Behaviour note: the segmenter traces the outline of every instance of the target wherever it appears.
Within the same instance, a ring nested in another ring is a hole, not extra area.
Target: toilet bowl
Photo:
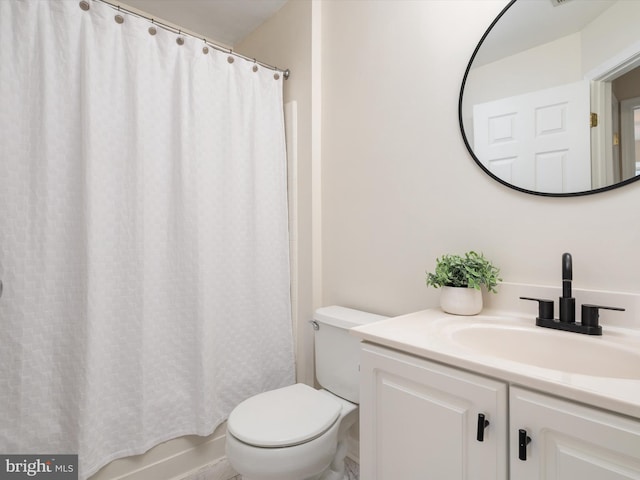
[[[229,463],[246,480],[345,480],[344,462],[347,452],[347,440],[349,431],[358,419],[359,383],[358,341],[347,332],[351,327],[387,318],[342,307],[323,307],[314,313],[317,380],[325,388],[318,390],[301,383],[258,394],[240,403],[230,414],[227,425],[226,453]]]
[[[316,390],[303,384],[296,384],[291,386],[258,395],[239,405],[230,416],[227,426],[227,458],[245,480],[303,480],[311,479],[342,480],[344,476],[344,459],[346,455],[346,439],[349,428],[357,421],[358,411],[357,406],[324,390]]]

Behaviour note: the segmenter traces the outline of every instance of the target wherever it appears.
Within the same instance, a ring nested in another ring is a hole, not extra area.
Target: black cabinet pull
[[[523,429],[519,429],[519,459],[523,461],[527,461],[527,445],[531,442],[531,438],[527,434],[526,430]]]
[[[483,413],[479,413],[481,414],[478,414],[477,427],[477,441],[482,442],[484,441],[484,434],[485,428],[489,426],[490,425],[489,421],[485,419],[485,415]]]

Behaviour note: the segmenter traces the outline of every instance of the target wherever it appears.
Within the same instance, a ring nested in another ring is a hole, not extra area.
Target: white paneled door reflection
[[[475,105],[473,111],[474,137],[474,150],[477,156],[490,172],[509,183],[521,188],[548,193],[560,193],[585,191],[591,188],[589,105],[589,82],[582,81]]]

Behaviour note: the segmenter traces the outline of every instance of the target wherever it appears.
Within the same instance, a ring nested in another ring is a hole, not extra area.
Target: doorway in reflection
[[[640,175],[640,107],[636,107],[634,110],[634,129],[635,151],[635,176]]]
[[[636,68],[617,78],[611,82],[612,98],[613,138],[613,145],[616,181],[622,181],[640,174],[640,68]]]

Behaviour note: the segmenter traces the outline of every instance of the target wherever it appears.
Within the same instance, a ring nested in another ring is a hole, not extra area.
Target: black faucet
[[[564,253],[562,257],[562,295],[559,299],[560,316],[558,321],[565,323],[575,323],[575,298],[572,297],[572,258],[570,253]]]
[[[622,308],[588,304],[583,304],[581,308],[582,320],[580,324],[575,321],[575,298],[572,297],[572,278],[573,274],[571,253],[564,253],[562,257],[562,295],[559,299],[559,320],[554,319],[554,304],[553,300],[527,297],[520,297],[520,299],[537,301],[539,305],[539,312],[535,322],[537,326],[567,331],[592,335],[602,335],[602,328],[599,324],[599,309],[606,309],[610,310],[625,311]]]

